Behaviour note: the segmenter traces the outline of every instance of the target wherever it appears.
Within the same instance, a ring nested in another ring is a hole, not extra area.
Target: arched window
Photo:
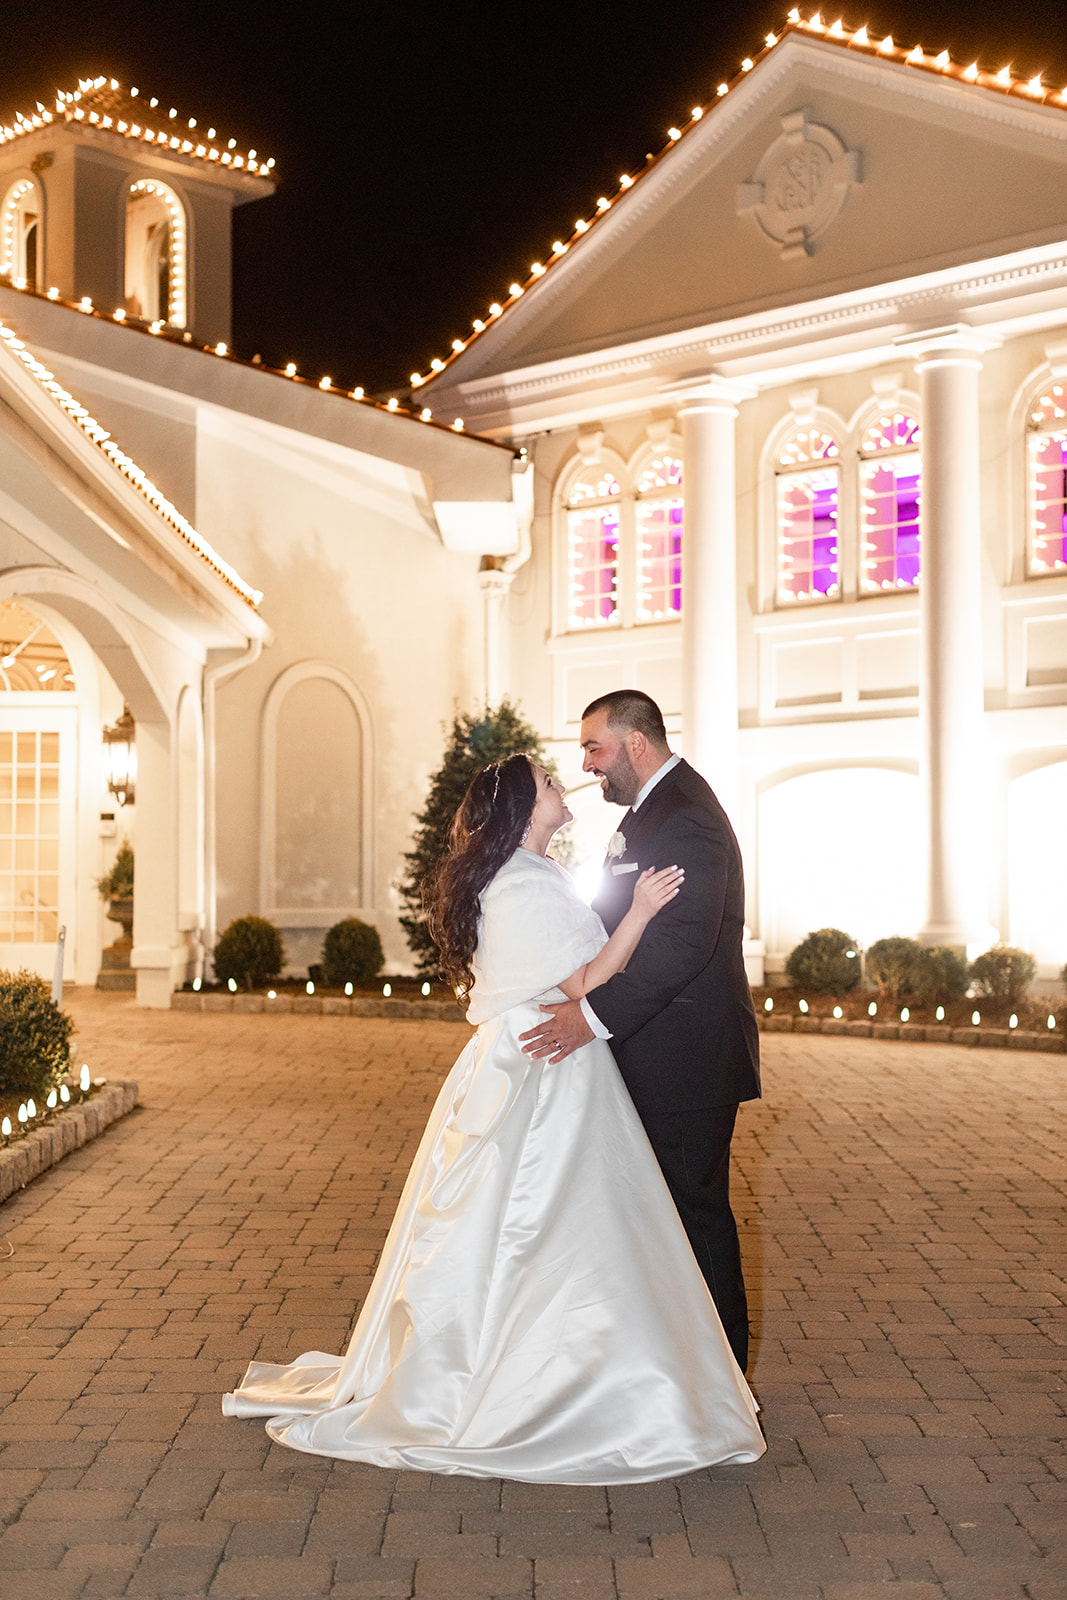
[[[683,530],[682,461],[676,457],[662,452],[651,461],[638,478],[636,506],[637,540],[637,618],[639,622],[678,619],[682,608],[682,540]]]
[[[572,486],[566,502],[568,605],[568,627],[577,629],[615,624],[619,619],[619,562],[620,486],[616,477],[608,470],[593,465],[582,472]]]
[[[838,524],[840,489],[839,445],[828,433],[812,424],[796,432],[780,447],[777,458],[777,500],[778,568],[777,600],[784,605],[837,598],[840,591]]]
[[[21,178],[9,188],[0,207],[0,270],[17,288],[39,288],[41,196],[36,184],[30,178]]]
[[[131,184],[126,208],[125,277],[125,306],[130,313],[147,321],[164,321],[183,328],[186,321],[186,228],[184,211],[178,198],[168,186],[156,179],[141,179]]]
[[[861,542],[860,588],[867,593],[916,587],[919,583],[921,559],[920,541],[921,459],[917,448],[921,432],[915,419],[900,410],[880,415],[867,429],[860,442],[860,476]]]
[[[1029,545],[1027,566],[1028,576],[1038,577],[1067,570],[1067,397],[1062,384],[1056,383],[1045,390],[1032,406],[1029,421]]]
[[[0,600],[0,692],[72,692],[75,688],[75,678],[62,645],[44,621],[14,599]]]

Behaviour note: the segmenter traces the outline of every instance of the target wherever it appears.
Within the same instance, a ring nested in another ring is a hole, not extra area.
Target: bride
[[[446,973],[471,996],[467,1019],[478,1027],[442,1087],[412,1166],[375,1277],[343,1358],[312,1351],[285,1367],[253,1362],[222,1408],[227,1415],[267,1417],[270,1437],[301,1451],[398,1468],[562,1484],[644,1482],[723,1463],[754,1462],[765,1450],[753,1399],[733,1356],[653,1153],[606,1044],[596,1039],[556,1065],[524,1055],[518,1036],[540,1018],[540,1002],[579,997],[625,966],[650,918],[684,887],[676,868],[641,874],[632,909],[611,939],[547,851],[552,835],[570,818],[561,786],[523,755],[487,767],[473,779],[452,827],[451,848],[430,892],[430,919]]]

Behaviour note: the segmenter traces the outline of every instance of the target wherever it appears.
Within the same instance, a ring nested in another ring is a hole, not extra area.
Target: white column
[[[177,843],[174,815],[175,790],[171,730],[165,722],[137,721],[136,731],[138,768],[136,793],[137,819],[133,946],[130,963],[137,973],[137,1005],[168,1009],[175,978],[184,954],[184,941],[179,939],[177,927]]]
[[[948,329],[926,338],[917,364],[922,394],[922,516],[920,718],[921,733],[920,772],[927,819],[927,911],[920,942],[983,949],[997,937],[987,920],[987,841],[981,812],[986,783],[982,635],[979,394],[982,346],[968,329]]]
[[[483,601],[484,629],[484,679],[486,704],[494,707],[498,705],[507,692],[509,676],[507,668],[503,613],[505,600],[514,580],[514,574],[498,567],[483,567],[478,575]]]
[[[752,392],[714,376],[685,389],[679,411],[682,423],[684,464],[683,605],[682,632],[682,720],[687,759],[708,779],[729,816],[738,815],[738,722],[735,435],[738,402]]]

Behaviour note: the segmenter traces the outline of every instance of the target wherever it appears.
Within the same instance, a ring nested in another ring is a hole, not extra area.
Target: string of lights
[[[155,97],[146,100],[135,86],[126,93],[116,78],[98,77],[80,80],[76,91],[57,91],[54,108],[50,110],[38,101],[35,112],[29,117],[18,111],[9,124],[0,126],[0,146],[30,134],[40,128],[58,122],[82,122],[129,139],[138,140],[194,159],[242,170],[276,182],[275,159],[260,160],[255,149],[235,154],[237,141],[232,138],[223,144],[213,126],[207,129],[204,142],[199,136],[197,118],[185,118],[186,130],[195,137],[183,137],[174,131],[180,120],[176,107],[154,118],[160,103]],[[145,108],[145,115],[138,121],[140,105]]]
[[[0,264],[0,284],[80,313],[93,316],[200,352],[227,359],[250,370],[312,386],[337,398],[359,403],[365,407],[432,426],[451,433],[465,433],[465,426],[462,417],[446,423],[434,417],[431,407],[408,406],[395,396],[384,401],[367,395],[361,386],[348,390],[327,376],[316,379],[302,375],[291,361],[283,368],[269,367],[257,359],[245,360],[237,357],[225,341],[206,346],[197,342],[190,331],[160,319],[150,321],[134,316],[123,307],[116,308],[110,313],[100,311],[86,295],[75,301],[63,298],[54,286],[43,292],[35,290],[24,278],[12,276],[8,264]],[[470,433],[469,437],[496,445],[496,440],[482,440],[480,435]]]
[[[791,33],[815,36],[837,46],[996,93],[1062,109],[1067,108],[1067,86],[1056,90],[1039,76],[1026,79],[1015,75],[1009,65],[990,71],[975,61],[963,66],[945,49],[936,52],[900,45],[889,35],[873,38],[865,24],[853,30],[840,19],[827,24],[819,11],[805,17],[794,7],[779,32],[767,34],[758,53],[743,59],[733,77],[717,84],[714,97],[668,128],[665,141],[637,172],[622,173],[613,188],[598,197],[589,215],[576,219],[569,234],[554,239],[543,260],[533,261],[525,279],[511,282],[506,295],[473,320],[470,334],[452,339],[448,355],[432,357],[427,370],[409,375],[413,392],[437,378],[585,238],[669,152],[746,79],[749,73]],[[48,111],[39,101],[32,117],[17,113],[10,124],[0,126],[0,146],[57,120],[86,121],[104,131],[138,139],[199,160],[212,161],[274,180],[274,160],[259,161],[255,150],[235,155],[236,140],[221,149],[214,127],[206,129],[207,143],[129,119],[129,108],[140,103],[155,111],[158,100],[144,101],[136,87],[126,92],[115,78],[80,79],[77,90],[57,93],[55,111]],[[394,396],[384,400],[368,396],[362,386],[349,388],[324,375],[317,379],[302,375],[293,361],[280,368],[267,367],[257,359],[244,364],[350,401],[453,432],[464,432],[463,418],[441,421],[430,407]],[[163,319],[146,322],[119,308],[109,315],[112,321],[232,360],[237,359],[226,343],[198,345],[190,332]],[[47,298],[91,315],[109,317],[86,300],[64,301],[56,288],[47,289]],[[5,260],[0,263],[0,280],[23,292],[36,293],[35,287],[12,274]],[[176,125],[179,113],[170,107],[166,122]],[[187,131],[196,134],[197,118],[188,118]]]
[[[990,72],[974,61],[965,66],[954,61],[947,49],[925,53],[920,45],[908,48],[897,44],[891,36],[873,39],[865,25],[852,30],[839,19],[827,25],[818,11],[806,18],[794,7],[781,31],[765,35],[763,46],[754,57],[744,57],[734,78],[718,83],[712,102],[693,107],[686,119],[668,129],[666,141],[657,152],[650,154],[640,172],[621,174],[614,189],[599,197],[590,215],[576,220],[569,236],[555,239],[544,261],[534,261],[525,280],[512,282],[505,297],[492,303],[482,317],[474,319],[470,335],[453,339],[447,357],[434,356],[426,373],[412,372],[410,380],[413,390],[433,380],[548,273],[597,223],[734,89],[787,36],[794,33],[814,35],[842,47],[1009,96],[1017,96],[1029,102],[1067,109],[1067,86],[1058,90],[1046,85],[1041,76],[1025,79],[1014,76],[1010,65]]]
[[[115,442],[108,431],[58,382],[53,373],[36,358],[12,329],[0,322],[0,348],[5,348],[24,366],[53,401],[107,457],[118,472],[139,491],[155,512],[253,608],[259,606],[263,592],[254,589],[227,563],[163,494],[140,467]]]

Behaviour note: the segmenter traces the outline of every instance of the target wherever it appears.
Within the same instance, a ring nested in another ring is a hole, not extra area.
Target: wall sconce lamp
[[[128,708],[124,707],[122,715],[113,726],[105,726],[103,730],[103,740],[108,789],[115,797],[119,807],[134,802],[137,771],[137,760],[135,738],[135,722]]]

